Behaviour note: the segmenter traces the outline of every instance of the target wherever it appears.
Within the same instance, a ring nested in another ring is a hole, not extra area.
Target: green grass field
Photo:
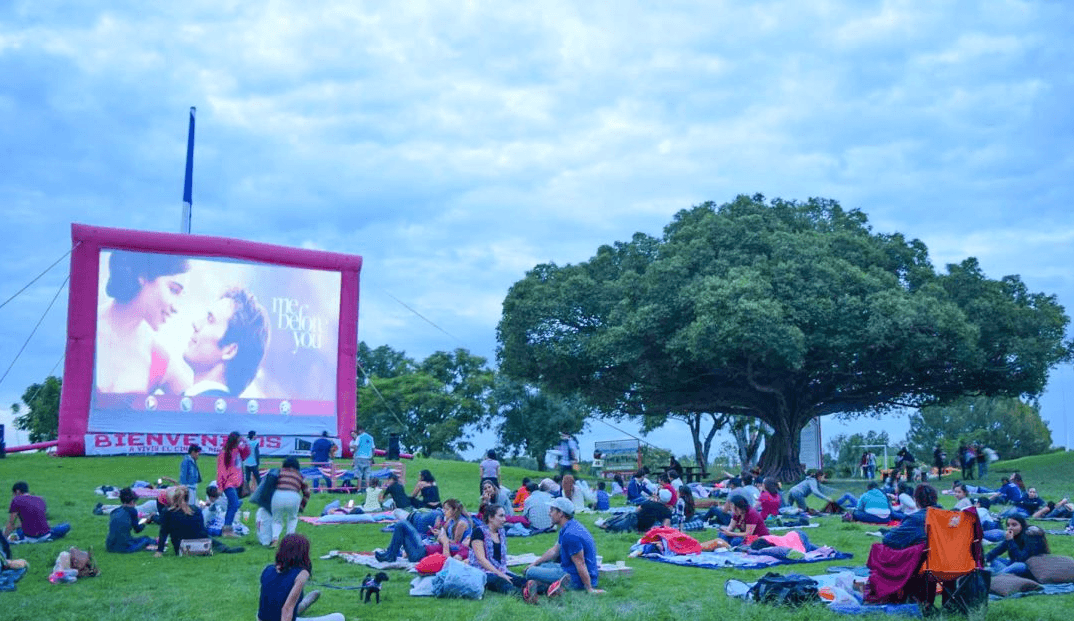
[[[151,554],[119,555],[103,552],[108,518],[92,515],[92,507],[101,500],[92,490],[102,484],[124,486],[137,479],[154,480],[161,476],[178,476],[179,457],[58,458],[41,455],[10,455],[0,462],[0,492],[5,503],[13,481],[28,480],[32,492],[47,499],[51,523],[70,521],[74,529],[64,541],[14,547],[14,554],[30,561],[30,571],[14,592],[0,594],[0,620],[129,619],[255,619],[261,569],[273,559],[273,551],[259,547],[253,535],[245,539],[246,553],[199,558],[155,557]],[[601,582],[607,593],[598,597],[573,592],[535,608],[517,600],[492,594],[479,601],[441,600],[408,596],[410,574],[392,571],[379,605],[359,603],[357,592],[320,587],[324,594],[308,614],[344,613],[348,619],[433,619],[444,613],[460,619],[494,619],[515,618],[560,620],[695,619],[729,618],[768,621],[845,618],[818,606],[797,611],[752,605],[726,598],[722,589],[728,577],[754,581],[764,571],[710,570],[683,568],[637,559],[628,559],[634,576]],[[312,540],[314,567],[312,583],[357,587],[367,569],[335,559],[317,559],[330,550],[367,550],[386,546],[389,536],[373,525],[311,526],[300,522],[298,529]],[[1057,453],[996,464],[985,483],[998,486],[999,476],[1016,469],[1049,500],[1074,493],[1074,453]],[[428,468],[437,476],[442,498],[457,497],[472,508],[477,502],[477,464],[418,459],[408,463],[408,484],[420,468]],[[986,618],[1008,621],[1068,618],[1074,595],[1030,597],[991,604]],[[827,519],[820,528],[809,531],[810,539],[854,554],[855,559],[836,563],[864,565],[870,545],[877,540],[863,534],[870,527]],[[58,552],[70,546],[94,547],[103,574],[68,585],[52,585],[46,580]],[[605,533],[591,526],[596,515],[578,516],[593,531],[604,562],[624,560],[637,535]],[[511,553],[542,552],[555,542],[552,534],[509,541]],[[1074,555],[1074,537],[1051,537],[1053,553]],[[305,515],[317,515],[328,501],[348,497],[322,494],[313,497]],[[515,488],[523,476],[537,474],[505,467],[502,479]],[[832,486],[858,494],[865,490],[862,481],[833,481]],[[830,563],[794,566],[793,570],[809,574],[823,573]],[[202,459],[203,477],[210,478],[214,472],[212,459]],[[952,506],[952,496],[941,496],[941,503]],[[1043,523],[1048,528],[1059,528],[1059,523]],[[709,539],[712,531],[694,535]],[[156,537],[155,525],[145,531]]]

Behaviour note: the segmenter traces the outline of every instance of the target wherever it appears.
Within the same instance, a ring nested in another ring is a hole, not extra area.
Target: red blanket
[[[697,554],[701,552],[700,542],[676,529],[661,527],[656,527],[651,529],[640,539],[640,543],[652,543],[663,542],[666,552],[670,552],[681,555],[690,554]]]

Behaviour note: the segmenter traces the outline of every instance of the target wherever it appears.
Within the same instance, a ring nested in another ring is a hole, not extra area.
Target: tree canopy
[[[759,464],[764,471],[787,480],[802,474],[798,459],[800,430],[813,418],[833,413],[882,415],[897,408],[931,406],[966,394],[1037,395],[1043,390],[1050,367],[1070,358],[1070,346],[1062,341],[1068,318],[1054,296],[1029,292],[1017,275],[990,281],[971,257],[939,274],[931,265],[925,244],[898,234],[872,233],[865,214],[829,200],[786,201],[755,195],[721,205],[706,203],[678,213],[659,238],[639,233],[630,241],[600,247],[589,261],[575,265],[540,264],[509,289],[498,330],[500,371],[560,394],[576,393],[605,415],[639,417],[692,413],[740,415],[758,418],[773,429]]]
[[[991,398],[980,396],[959,399],[944,405],[926,407],[911,415],[908,439],[911,449],[917,451],[916,455],[930,455],[938,442],[951,458],[958,456],[956,448],[966,442],[977,441],[996,450],[1005,460],[1047,452],[1052,444],[1051,431],[1040,415],[1038,408],[1017,398]]]
[[[557,446],[560,441],[560,431],[575,434],[582,430],[587,414],[585,406],[577,399],[561,397],[498,375],[492,397],[497,420],[496,429],[501,447],[513,455],[523,454],[535,459],[540,470],[544,470],[544,457],[546,450]]]
[[[14,422],[15,428],[29,432],[30,443],[35,443],[55,440],[58,435],[58,415],[62,385],[62,379],[54,376],[48,376],[43,384],[35,383],[26,388],[21,398],[27,409],[25,413],[20,415],[22,408],[18,403],[12,404],[11,409],[16,416]]]
[[[455,452],[469,449],[472,445],[466,438],[466,426],[487,424],[489,411],[488,397],[492,387],[493,373],[486,365],[486,359],[460,348],[452,352],[435,352],[419,364],[386,346],[371,349],[360,343],[362,369],[366,375],[359,380],[357,421],[365,426],[374,436],[378,446],[386,446],[389,432],[400,433],[401,444],[408,450],[419,452],[427,456],[435,452]]]

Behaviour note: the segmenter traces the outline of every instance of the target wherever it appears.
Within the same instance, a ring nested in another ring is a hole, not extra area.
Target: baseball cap
[[[550,506],[557,509],[569,516],[573,516],[575,512],[575,507],[573,502],[566,498],[561,497],[551,500]]]

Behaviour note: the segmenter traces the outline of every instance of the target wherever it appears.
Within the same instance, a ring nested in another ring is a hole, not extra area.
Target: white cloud
[[[13,121],[0,128],[0,200],[9,230],[17,231],[0,252],[0,283],[23,283],[67,249],[70,221],[155,230],[176,230],[188,105],[198,106],[194,231],[364,255],[361,337],[420,356],[461,345],[490,356],[503,293],[535,263],[585,261],[603,244],[627,239],[637,230],[658,236],[675,212],[706,200],[728,201],[741,192],[800,199],[824,195],[865,211],[876,229],[925,239],[937,264],[979,255],[988,274],[1021,273],[1034,288],[1053,291],[1072,309],[1069,197],[1074,187],[1071,50],[1065,43],[1073,9],[1065,3],[993,2],[969,12],[957,5],[892,1],[865,5],[849,1],[643,4],[554,2],[522,6],[490,2],[412,2],[388,6],[340,1],[317,3],[190,2],[179,5],[112,4],[109,9],[24,1],[0,7],[0,70],[12,86],[0,96],[0,112]],[[0,404],[42,376],[64,349],[62,310],[55,308],[17,370],[0,388]],[[61,280],[50,276],[19,304],[0,309],[0,362],[20,342]],[[386,296],[389,291],[453,335],[449,338]]]

